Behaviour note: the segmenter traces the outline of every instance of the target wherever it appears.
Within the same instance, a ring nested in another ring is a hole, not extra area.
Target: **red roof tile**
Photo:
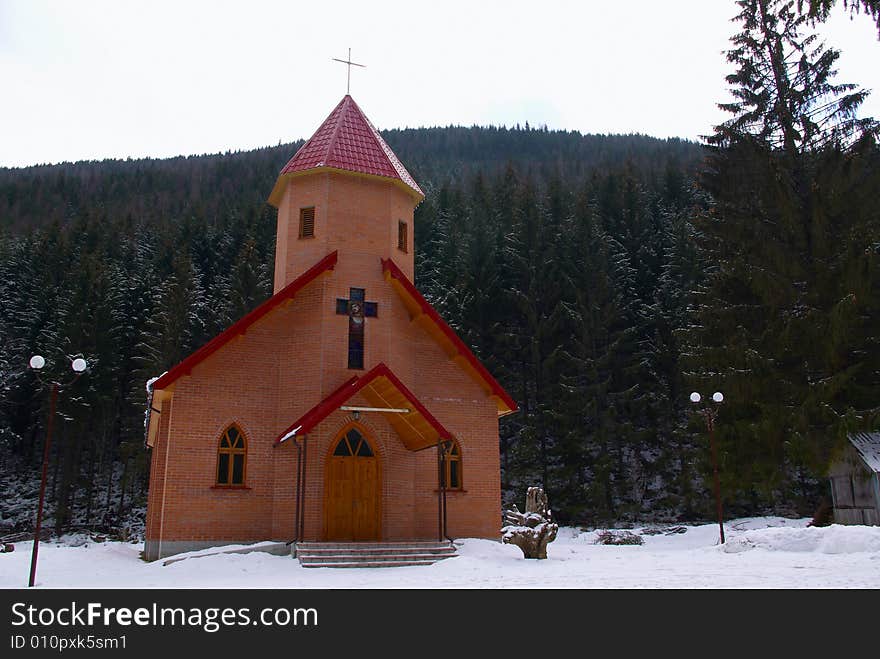
[[[425,197],[421,189],[350,95],[346,95],[309,140],[301,147],[281,171],[280,176],[321,167],[327,167],[396,179],[401,181],[419,195]]]

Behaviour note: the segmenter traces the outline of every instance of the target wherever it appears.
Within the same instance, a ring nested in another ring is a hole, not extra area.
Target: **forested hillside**
[[[638,136],[592,136],[525,128],[448,128],[390,131],[384,135],[429,195],[416,211],[417,284],[520,402],[524,411],[502,425],[505,484],[511,487],[545,478],[558,483],[557,510],[582,517],[652,511],[641,502],[662,498],[665,512],[679,506],[669,483],[679,470],[659,448],[670,431],[647,432],[648,416],[623,432],[610,420],[638,401],[662,395],[653,382],[649,391],[627,392],[633,384],[653,377],[641,367],[631,369],[644,359],[640,336],[669,329],[633,323],[661,286],[673,286],[666,265],[686,210],[696,199],[691,180],[703,154],[696,144]],[[68,367],[67,355],[81,352],[91,363],[89,372],[59,398],[64,421],[57,426],[50,483],[62,527],[77,510],[76,522],[117,517],[144,498],[149,457],[143,446],[144,383],[198,347],[271,294],[275,211],[264,202],[277,174],[298,143],[253,152],[162,160],[80,163],[2,171],[2,331],[4,336],[2,426],[4,459],[16,467],[5,476],[35,475],[40,463],[47,397],[23,366],[38,351],[59,369]],[[596,382],[578,384],[575,364],[602,356]],[[600,415],[580,426],[579,396],[595,396],[582,387],[604,389],[588,406]],[[587,311],[584,293],[601,290],[600,310]],[[637,498],[627,489],[649,483],[655,472],[664,476]],[[3,513],[17,527],[31,523],[29,514]],[[560,372],[562,346],[578,360]],[[670,428],[683,422],[681,406],[674,404],[676,420]]]
[[[687,398],[690,391],[725,392],[717,423],[722,494],[729,514],[813,512],[826,492],[824,469],[849,429],[877,429],[880,400],[880,349],[875,325],[880,313],[880,161],[875,122],[854,119],[863,92],[831,83],[835,53],[810,46],[806,17],[781,0],[740,0],[742,33],[734,40],[731,120],[715,128],[706,145],[634,135],[600,136],[532,128],[435,128],[386,131],[383,135],[428,195],[415,214],[417,285],[519,403],[521,410],[501,421],[502,484],[506,500],[521,500],[526,485],[544,484],[557,519],[570,523],[712,517],[711,464],[705,425]],[[276,215],[265,202],[277,174],[298,143],[247,152],[160,160],[86,162],[0,171],[0,489],[0,532],[31,528],[49,397],[25,365],[38,352],[65,382],[71,357],[81,353],[91,363],[87,373],[61,394],[51,462],[49,508],[56,529],[84,523],[137,532],[147,487],[149,454],[143,443],[145,384],[270,296]],[[791,69],[758,43],[786,44]]]

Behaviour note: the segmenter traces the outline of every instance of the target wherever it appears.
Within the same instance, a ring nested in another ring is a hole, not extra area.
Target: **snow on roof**
[[[872,433],[855,433],[848,436],[850,442],[860,455],[865,464],[874,472],[880,473],[880,432]]]
[[[279,444],[291,438],[296,436],[297,432],[303,427],[300,425],[298,425],[292,429],[277,440]]]

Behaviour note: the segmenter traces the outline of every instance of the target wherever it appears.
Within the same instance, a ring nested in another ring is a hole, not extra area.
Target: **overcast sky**
[[[0,167],[89,159],[159,157],[243,150],[309,137],[345,93],[346,67],[331,58],[345,58],[350,46],[353,60],[368,66],[352,69],[351,94],[378,128],[526,123],[589,133],[640,133],[696,139],[724,118],[714,104],[727,99],[724,76],[733,70],[724,58],[737,6],[730,0],[437,1],[308,2],[151,0],[142,3],[126,0],[0,0]],[[880,117],[880,48],[872,21],[863,15],[851,21],[841,14],[823,33],[828,43],[842,50],[839,79],[876,90],[862,113]]]

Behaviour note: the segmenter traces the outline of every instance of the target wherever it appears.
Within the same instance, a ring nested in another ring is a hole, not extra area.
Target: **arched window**
[[[462,489],[462,471],[461,452],[458,444],[456,440],[451,440],[444,443],[443,450],[443,460],[441,472],[441,485],[449,490],[458,490]]]
[[[341,437],[334,451],[333,455],[339,457],[347,457],[351,456],[360,457],[373,457],[373,453],[369,444],[357,429],[352,428]]]
[[[232,425],[224,433],[220,440],[218,449],[217,474],[216,484],[222,486],[244,485],[246,470],[246,441],[244,436],[236,426]]]

